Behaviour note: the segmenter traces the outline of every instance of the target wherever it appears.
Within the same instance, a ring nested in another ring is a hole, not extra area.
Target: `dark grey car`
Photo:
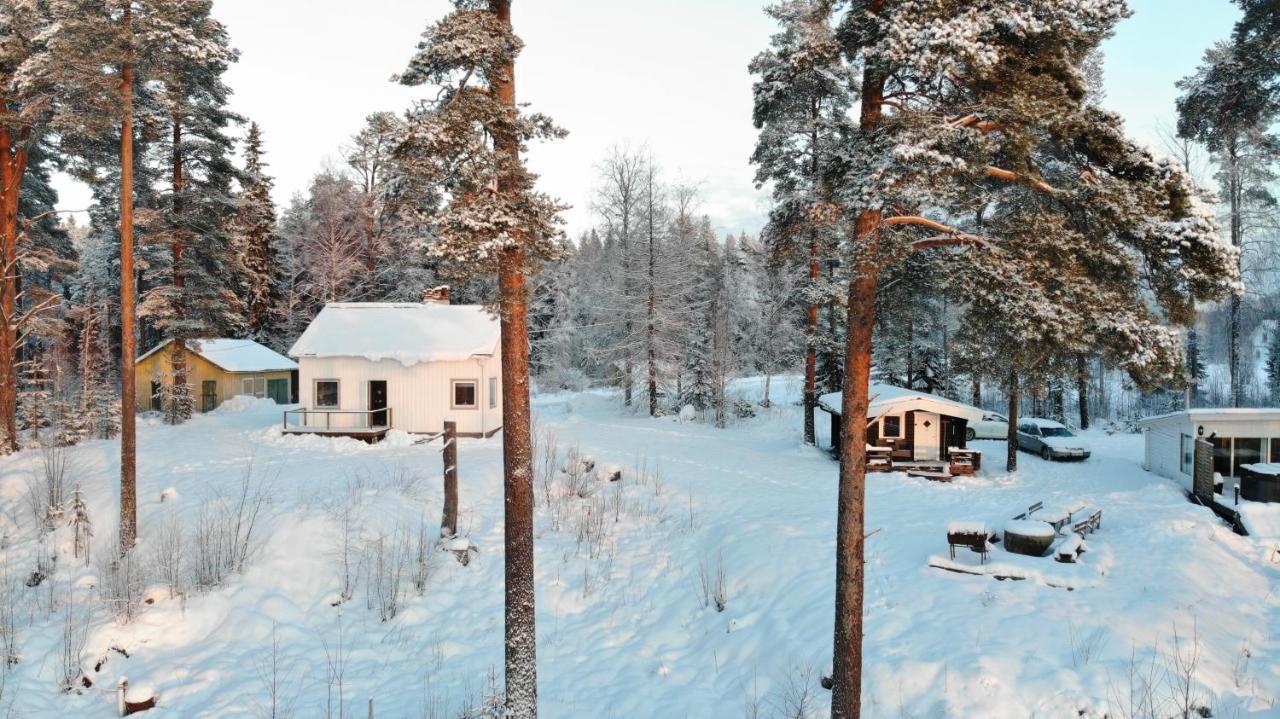
[[[1088,459],[1091,453],[1089,446],[1062,424],[1049,420],[1033,418],[1019,422],[1017,436],[1019,449],[1037,454],[1046,461],[1055,460],[1081,460]]]

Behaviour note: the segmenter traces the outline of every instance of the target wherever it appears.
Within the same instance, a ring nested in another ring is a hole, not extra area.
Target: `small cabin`
[[[984,412],[980,409],[933,394],[889,385],[873,384],[869,390],[867,445],[889,448],[894,461],[935,462],[951,460],[951,448],[965,449],[968,422],[982,420]],[[817,405],[831,416],[832,453],[839,454],[842,425],[842,392],[821,395]]]
[[[186,380],[195,395],[195,408],[200,412],[211,411],[230,398],[241,395],[272,399],[280,404],[289,404],[295,397],[293,378],[299,367],[295,362],[252,340],[227,338],[191,340],[186,341]],[[136,402],[137,411],[159,411],[163,408],[165,384],[172,385],[176,380],[172,365],[172,339],[163,342],[139,357],[135,364]]]
[[[1161,476],[1181,481],[1189,488],[1193,477],[1195,439],[1201,436],[1213,444],[1213,471],[1226,479],[1241,477],[1243,465],[1280,463],[1280,408],[1197,408],[1141,419],[1136,424],[1145,439],[1144,468]]]
[[[491,436],[503,426],[499,322],[486,308],[474,305],[450,305],[445,294],[420,303],[329,303],[320,311],[288,353],[298,361],[301,408],[284,415],[284,432],[356,437],[374,442],[391,429],[420,434],[441,433],[446,416],[454,418],[459,436]]]

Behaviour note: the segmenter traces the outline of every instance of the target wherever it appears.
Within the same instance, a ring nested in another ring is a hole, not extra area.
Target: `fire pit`
[[[1052,525],[1042,521],[1034,520],[1012,520],[1005,524],[1004,531],[1004,541],[1005,549],[1012,553],[1038,557],[1044,556],[1054,542],[1056,532]]]

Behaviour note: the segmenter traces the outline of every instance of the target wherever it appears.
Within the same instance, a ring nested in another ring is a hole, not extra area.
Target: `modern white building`
[[[502,394],[499,322],[483,306],[450,305],[444,302],[404,303],[330,303],[323,308],[288,353],[299,364],[299,400],[304,408],[286,415],[285,431],[355,436],[379,435],[393,428],[416,434],[441,432],[446,416],[453,416],[461,436],[490,436],[502,427]]]
[[[1203,436],[1214,444],[1214,472],[1225,478],[1238,477],[1242,465],[1272,462],[1280,462],[1280,408],[1200,408],[1140,419],[1136,424],[1145,436],[1144,468],[1162,476],[1183,481],[1189,487],[1192,480],[1195,437]]]

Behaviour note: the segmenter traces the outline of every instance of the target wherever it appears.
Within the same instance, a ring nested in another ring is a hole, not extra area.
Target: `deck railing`
[[[308,432],[329,432],[376,431],[392,427],[393,409],[388,407],[383,409],[365,410],[313,409],[297,408],[283,411],[283,429],[287,431]],[[342,419],[334,419],[345,415],[355,416],[357,420],[349,422]],[[295,425],[290,425],[290,415],[297,415],[299,419]]]

